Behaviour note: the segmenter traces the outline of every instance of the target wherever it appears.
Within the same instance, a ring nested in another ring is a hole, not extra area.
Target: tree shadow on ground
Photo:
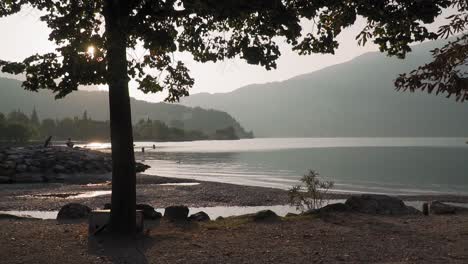
[[[146,257],[146,252],[157,244],[165,240],[169,240],[178,238],[172,233],[176,230],[183,233],[197,228],[198,224],[186,221],[176,222],[170,222],[164,221],[145,221],[145,228],[143,232],[132,237],[121,237],[108,233],[104,231],[98,235],[90,235],[88,238],[88,253],[111,263],[124,263],[145,264],[153,262]],[[166,230],[173,230],[170,232],[157,232],[160,228]]]

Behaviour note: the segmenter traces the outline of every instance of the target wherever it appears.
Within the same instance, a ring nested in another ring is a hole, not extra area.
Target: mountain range
[[[108,94],[106,91],[77,91],[72,93],[63,99],[55,100],[53,95],[50,91],[42,90],[39,92],[32,92],[24,90],[21,86],[21,82],[17,80],[5,78],[0,78],[0,113],[8,113],[14,110],[20,110],[28,114],[35,108],[41,119],[49,118],[56,119],[60,119],[77,116],[81,117],[84,111],[87,111],[88,116],[95,120],[109,120]],[[203,132],[209,135],[215,134],[217,130],[225,129],[232,126],[239,137],[251,137],[250,133],[247,133],[237,121],[225,112],[217,110],[206,110],[199,107],[187,107],[182,105],[161,103],[151,103],[131,98],[132,115],[132,119],[135,123],[142,119],[160,120],[168,125],[189,130],[195,130]]]
[[[400,73],[407,72],[431,60],[429,51],[444,44],[440,41],[424,43],[413,47],[413,52],[404,60],[389,57],[379,52],[366,53],[350,61],[307,74],[301,75],[285,81],[250,85],[228,93],[207,94],[209,93],[195,94],[183,99],[181,103],[187,106],[221,110],[229,113],[258,137],[457,137],[464,137],[468,135],[468,123],[465,119],[468,115],[468,108],[466,104],[458,103],[453,99],[422,93],[397,92],[394,87],[394,81]]]

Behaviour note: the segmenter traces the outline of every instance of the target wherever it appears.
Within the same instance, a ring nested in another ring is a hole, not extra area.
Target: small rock
[[[56,173],[62,173],[66,171],[66,168],[64,166],[60,165],[56,165],[53,167],[53,171]]]
[[[20,173],[26,172],[28,169],[27,165],[23,164],[18,165],[16,167],[16,171]]]
[[[256,221],[271,221],[278,220],[279,218],[279,216],[274,212],[270,210],[263,210],[258,212],[253,215],[253,220]]]
[[[0,166],[0,175],[3,176],[11,176],[15,174],[15,169],[13,168],[1,168]]]
[[[3,168],[8,169],[15,169],[16,167],[16,162],[12,161],[5,161],[3,164]]]
[[[21,173],[18,173],[13,176],[12,177],[13,181],[17,183],[36,183],[43,182],[44,180],[44,178],[42,174],[40,173],[25,172]]]
[[[209,216],[205,212],[201,211],[200,212],[193,214],[189,217],[189,220],[194,221],[202,222],[206,221],[210,221],[211,220]]]
[[[86,218],[88,217],[91,212],[91,209],[87,206],[75,203],[71,203],[64,205],[60,210],[57,216],[57,220],[77,219]]]
[[[137,210],[142,210],[144,218],[145,219],[155,220],[161,218],[162,216],[162,214],[156,211],[155,210],[152,206],[145,204],[137,204],[136,207]]]
[[[0,176],[0,184],[11,183],[12,181],[10,177],[2,176]]]
[[[164,218],[166,218],[170,221],[176,221],[187,220],[188,215],[189,211],[188,207],[184,206],[171,206],[166,208],[164,214]]]
[[[42,170],[40,168],[33,166],[31,166],[28,168],[30,172],[39,172]]]

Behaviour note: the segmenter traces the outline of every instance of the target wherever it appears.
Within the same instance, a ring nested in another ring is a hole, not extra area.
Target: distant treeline
[[[48,119],[40,120],[37,112],[35,108],[29,116],[20,110],[13,111],[7,114],[0,113],[0,141],[15,142],[25,142],[31,140],[43,140],[51,135],[54,140],[65,140],[69,138],[78,141],[110,141],[109,125],[109,121],[97,121],[88,116],[85,110],[81,117],[66,118],[62,119]],[[134,139],[140,141],[171,141],[214,140],[225,140],[240,139],[232,126],[216,130],[215,134],[209,135],[197,130],[187,130],[183,129],[183,122],[176,120],[172,121],[170,126],[158,120],[142,119],[137,122],[133,127],[134,133]]]

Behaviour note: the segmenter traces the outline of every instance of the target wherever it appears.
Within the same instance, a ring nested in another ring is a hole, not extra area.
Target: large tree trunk
[[[130,234],[135,233],[136,227],[136,179],[131,116],[130,97],[129,98],[126,49],[128,16],[123,0],[105,0],[106,5],[104,10],[105,16],[107,39],[107,54],[109,94],[112,153],[112,189],[111,204],[110,227],[111,232],[121,234]]]

